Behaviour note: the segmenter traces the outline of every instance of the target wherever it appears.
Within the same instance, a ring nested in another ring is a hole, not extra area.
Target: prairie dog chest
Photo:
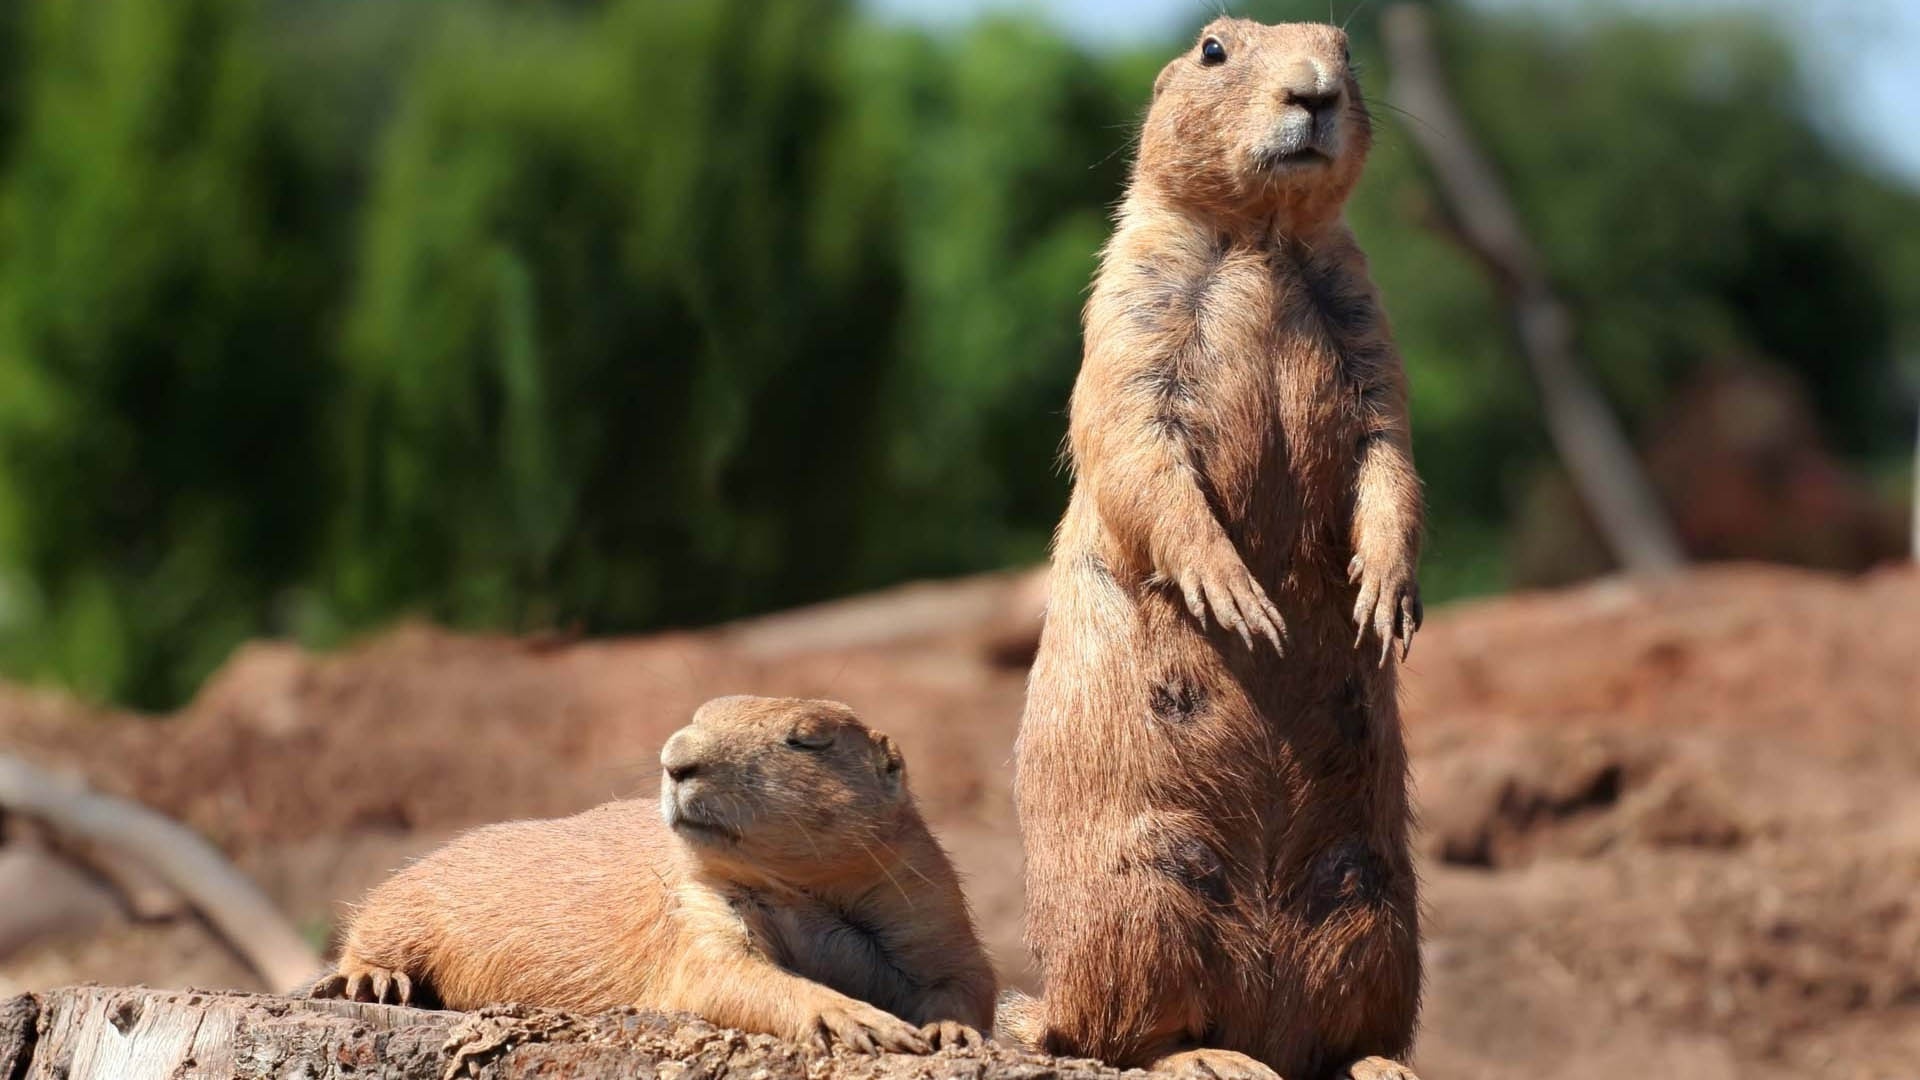
[[[1272,481],[1329,480],[1351,461],[1359,430],[1358,396],[1351,373],[1375,325],[1374,301],[1363,276],[1336,250],[1316,250],[1292,241],[1244,241],[1218,237],[1159,247],[1120,243],[1089,309],[1090,347],[1127,352],[1146,359],[1125,390],[1147,397],[1158,427],[1180,441],[1222,496]]]
[[[760,893],[744,896],[735,905],[755,942],[782,967],[850,995],[885,1006],[901,983],[886,928],[859,913],[804,897],[782,897],[776,904]]]

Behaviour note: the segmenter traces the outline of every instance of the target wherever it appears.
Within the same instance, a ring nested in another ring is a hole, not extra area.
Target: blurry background
[[[955,854],[1004,976],[1031,986],[1006,772],[1043,590],[1034,576],[1068,489],[1056,460],[1079,354],[1078,315],[1155,71],[1213,14],[1213,0],[987,5],[964,0],[0,0],[0,750],[147,804],[210,837],[323,949],[348,902],[404,859],[479,821],[561,813],[653,786],[656,747],[704,697],[738,691],[842,697],[902,741],[923,803]],[[1444,77],[1573,318],[1574,344],[1696,569],[1665,579],[1624,576],[1558,455],[1498,277],[1460,245],[1418,139],[1430,119],[1388,106],[1387,0],[1243,2],[1239,15],[1348,20],[1379,129],[1371,167],[1350,208],[1405,354],[1433,523],[1421,580],[1433,614],[1402,680],[1421,807],[1430,990],[1422,1070],[1474,1078],[1911,1076],[1920,1035],[1920,577],[1906,564],[1920,359],[1920,10],[1908,3],[1489,1],[1430,5]],[[176,887],[14,804],[0,782],[0,994],[76,981],[266,987]],[[793,613],[796,605],[953,576]]]
[[[0,672],[150,709],[179,705],[240,641],[265,634],[325,646],[410,613],[464,628],[613,632],[704,623],[893,582],[1038,561],[1067,491],[1055,461],[1078,355],[1077,316],[1153,72],[1211,13],[1200,0],[988,9],[965,0],[460,3],[431,0],[17,0],[0,10]],[[1509,2],[1440,8],[1451,82],[1577,317],[1579,347],[1677,509],[1757,468],[1756,491],[1680,523],[1697,552],[1857,569],[1900,552],[1920,356],[1920,157],[1914,148],[1916,16],[1904,5],[1668,4],[1574,6]],[[1350,215],[1372,259],[1412,375],[1418,454],[1434,514],[1423,584],[1435,601],[1576,578],[1608,568],[1551,454],[1534,393],[1487,274],[1431,226],[1437,204],[1401,115],[1381,107],[1379,149]],[[1336,0],[1376,100],[1387,82],[1373,10]],[[1327,18],[1325,0],[1244,5],[1258,18]]]

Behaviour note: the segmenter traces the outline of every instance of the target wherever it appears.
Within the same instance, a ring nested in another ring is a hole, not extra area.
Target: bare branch
[[[270,986],[287,990],[312,977],[322,966],[321,958],[300,936],[268,898],[203,837],[187,827],[131,801],[94,792],[77,782],[59,779],[10,755],[0,755],[0,807],[43,821],[58,834],[112,849],[150,869],[179,893],[239,952]]]
[[[1508,304],[1523,351],[1539,389],[1551,437],[1577,488],[1618,562],[1631,573],[1652,574],[1670,572],[1685,563],[1684,551],[1635,454],[1598,388],[1587,377],[1573,350],[1572,317],[1551,286],[1543,266],[1497,174],[1479,150],[1449,92],[1433,39],[1428,11],[1416,4],[1402,3],[1390,8],[1381,21],[1393,72],[1389,95],[1394,104],[1421,121],[1406,128],[1431,166],[1454,227],[1445,231],[1488,269]]]

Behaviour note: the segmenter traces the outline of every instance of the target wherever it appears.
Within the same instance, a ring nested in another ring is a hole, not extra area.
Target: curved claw
[[[1271,644],[1276,654],[1284,656],[1284,620],[1257,581],[1249,577],[1236,590],[1236,597],[1252,635],[1242,634],[1249,650],[1254,647],[1251,638],[1256,635]]]
[[[1204,633],[1215,626],[1233,633],[1250,652],[1261,639],[1272,645],[1276,653],[1284,656],[1287,636],[1284,618],[1258,579],[1251,572],[1230,540],[1223,536],[1194,554],[1193,563],[1170,576],[1176,581],[1186,607]]]
[[[1419,628],[1422,614],[1418,597],[1410,595],[1401,597],[1400,623],[1401,659],[1404,662],[1410,654],[1411,645],[1415,631]]]
[[[1251,635],[1247,628],[1245,618],[1240,610],[1230,586],[1209,581],[1205,586],[1208,602],[1218,623],[1238,634],[1246,648],[1252,648]]]
[[[1197,576],[1191,572],[1181,575],[1180,584],[1189,612],[1196,620],[1203,631],[1208,627],[1207,608]]]
[[[894,1052],[913,1054],[928,1054],[933,1048],[929,1041],[915,1028],[900,1021],[898,1027],[876,1032],[877,1039],[885,1048]]]
[[[1382,596],[1384,602],[1378,605],[1373,612],[1373,629],[1381,644],[1379,666],[1384,667],[1391,654],[1393,644],[1396,636],[1395,627],[1397,616],[1397,604],[1392,596]]]
[[[958,1048],[962,1049],[977,1048],[984,1044],[984,1039],[978,1031],[969,1026],[953,1020],[942,1020],[923,1025],[919,1033],[931,1049]]]
[[[874,1054],[879,1053],[869,1032],[863,1028],[857,1027],[852,1028],[841,1037],[853,1048],[864,1054]]]
[[[871,1016],[837,1008],[823,1011],[813,1019],[810,1041],[818,1048],[825,1049],[835,1042],[861,1053],[871,1055],[889,1051],[914,1054],[926,1054],[931,1050],[927,1037],[918,1029],[881,1010],[871,1009]]]
[[[1357,628],[1354,645],[1356,649],[1361,646],[1369,626],[1371,616],[1379,598],[1379,585],[1375,581],[1367,580],[1362,583],[1352,616]]]
[[[1380,640],[1381,651],[1378,663],[1384,667],[1398,643],[1400,659],[1404,661],[1410,653],[1413,634],[1423,624],[1424,612],[1419,596],[1417,584],[1409,577],[1402,581],[1396,575],[1388,575],[1388,582],[1369,574],[1366,559],[1356,554],[1348,564],[1348,581],[1358,585],[1352,617],[1356,627],[1355,649],[1362,647],[1369,630]]]

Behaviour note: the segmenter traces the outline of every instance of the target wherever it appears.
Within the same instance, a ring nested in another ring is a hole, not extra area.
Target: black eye
[[[1208,37],[1203,43],[1201,49],[1201,57],[1203,65],[1214,66],[1224,63],[1227,58],[1227,53],[1222,43],[1216,38]]]

